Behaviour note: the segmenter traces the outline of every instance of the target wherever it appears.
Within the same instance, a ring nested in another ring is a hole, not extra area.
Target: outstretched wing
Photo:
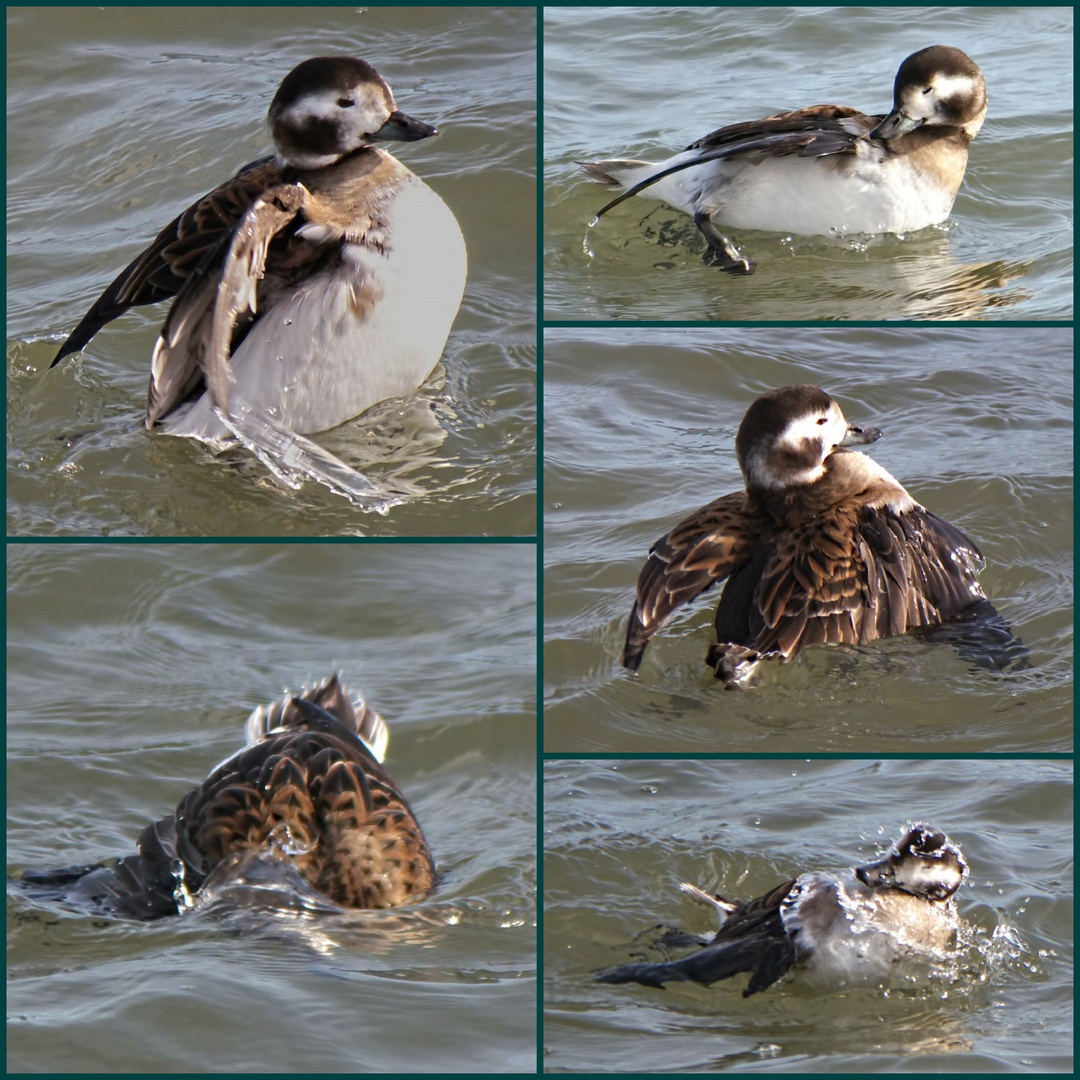
[[[738,905],[710,944],[681,959],[664,963],[633,963],[606,970],[597,975],[597,982],[610,983],[638,982],[643,985],[660,988],[667,982],[692,981],[708,985],[743,972],[752,974],[743,996],[747,997],[775,983],[798,959],[797,951],[783,923],[780,906],[797,883],[791,880],[776,887],[763,897]]]
[[[60,348],[51,366],[55,366],[66,356],[83,348],[102,327],[132,307],[154,303],[175,296],[207,256],[221,244],[222,237],[227,237],[250,206],[263,192],[281,182],[281,172],[272,157],[265,157],[244,167],[232,178],[189,207],[162,230],[151,244],[122,271],[97,300]]]
[[[783,536],[763,569],[751,611],[751,647],[762,653],[780,653],[785,659],[806,645],[828,643],[861,644],[950,621],[986,598],[975,576],[983,561],[978,547],[959,529],[917,505],[898,513],[887,507],[872,509],[852,503]]]
[[[723,497],[701,508],[674,528],[654,545],[638,579],[636,600],[630,615],[623,657],[624,666],[633,671],[637,670],[648,642],[678,608],[690,602],[713,584],[724,579],[749,556],[763,525],[762,519],[747,513],[746,494],[742,492]]]

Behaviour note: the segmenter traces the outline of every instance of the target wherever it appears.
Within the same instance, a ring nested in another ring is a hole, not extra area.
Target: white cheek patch
[[[393,101],[387,101],[380,88],[364,87],[357,90],[356,95],[355,116],[349,119],[349,129],[363,133],[370,134],[379,130],[387,120],[394,109]],[[346,110],[350,113],[354,110]]]
[[[325,91],[306,94],[291,105],[283,112],[283,117],[292,126],[299,127],[312,118],[327,120],[333,119],[342,111],[337,104],[340,94]]]
[[[964,75],[948,75],[938,74],[931,83],[934,92],[931,96],[936,96],[940,101],[960,96],[970,96],[974,90],[974,83],[970,76]]]
[[[961,874],[952,867],[944,863],[925,860],[911,860],[903,862],[896,872],[896,880],[914,891],[924,892],[933,887],[950,888],[960,883]]]
[[[930,93],[925,93],[926,86],[910,87],[903,95],[904,112],[913,119],[933,119],[941,114],[941,103],[974,96],[974,82],[969,76],[936,74],[930,82]]]
[[[788,423],[778,439],[776,444],[778,448],[800,453],[808,441],[827,440],[831,423],[819,424],[819,416],[814,415],[800,418]]]
[[[821,442],[823,449],[823,457],[842,441],[847,432],[847,422],[835,404],[826,417],[826,423],[820,423],[821,417],[817,414],[805,416],[791,422],[787,425],[777,441],[777,447],[801,454],[808,442]]]
[[[386,122],[394,108],[393,101],[388,101],[380,86],[363,85],[350,90],[334,91],[324,90],[307,94],[295,102],[283,113],[283,117],[290,126],[302,128],[306,122],[315,119],[341,124],[351,132],[358,134],[370,134],[376,132]],[[344,106],[338,104],[343,100],[351,100],[355,104]]]

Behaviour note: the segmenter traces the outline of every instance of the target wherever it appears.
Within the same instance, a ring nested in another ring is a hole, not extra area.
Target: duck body
[[[85,346],[97,330],[132,306],[176,296],[153,352],[146,425],[220,446],[233,440],[229,416],[239,408],[269,416],[279,425],[302,435],[335,427],[380,401],[413,393],[437,365],[462,299],[468,260],[458,222],[439,196],[377,143],[392,139],[414,141],[436,134],[435,128],[399,113],[388,86],[367,63],[344,56],[307,60],[286,77],[272,103],[267,121],[278,153],[252,163],[178,216],[112,283],[60,349],[54,362]]]
[[[24,874],[23,883],[38,893],[81,903],[100,911],[145,920],[177,914],[193,906],[201,887],[212,874],[219,880],[250,858],[284,861],[316,892],[340,907],[387,908],[420,900],[434,885],[434,865],[427,843],[410,807],[380,763],[388,740],[385,722],[333,676],[316,687],[254,711],[247,722],[248,744],[214,769],[204,782],[180,800],[175,812],[147,826],[139,836],[137,853],[110,865]]]
[[[961,50],[935,45],[907,57],[896,75],[893,110],[889,114],[868,115],[848,106],[818,105],[721,128],[659,163],[623,159],[580,163],[592,180],[625,192],[602,209],[597,218],[634,193],[658,199],[692,216],[724,269],[748,273],[754,268],[748,260],[739,260],[729,242],[715,231],[717,226],[811,235],[909,233],[947,220],[966,171],[969,147],[986,117],[986,83],[977,66]]]
[[[735,441],[747,490],[720,498],[698,510],[655,543],[639,576],[636,600],[629,619],[623,665],[636,671],[649,641],[677,609],[717,582],[727,580],[716,614],[717,642],[706,659],[728,688],[746,686],[762,659],[789,660],[809,644],[863,644],[992,610],[976,577],[983,561],[980,550],[963,532],[919,505],[884,468],[847,445],[873,442],[882,435],[878,429],[848,425],[836,403],[820,388],[794,385],[762,395],[748,410]]]
[[[658,988],[675,981],[693,981],[706,985],[744,973],[751,973],[744,998],[768,988],[793,969],[813,984],[834,987],[884,979],[903,961],[943,956],[955,941],[960,922],[953,897],[969,872],[961,851],[945,834],[923,823],[912,824],[882,859],[856,868],[851,875],[812,871],[783,883],[752,901],[730,901],[685,883],[681,889],[716,908],[721,924],[715,935],[686,957],[671,962],[625,964],[598,974],[597,981],[605,983],[635,983]]]

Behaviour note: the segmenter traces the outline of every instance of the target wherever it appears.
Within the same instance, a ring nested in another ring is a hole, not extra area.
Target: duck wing
[[[744,122],[718,129],[689,145],[673,163],[630,187],[598,211],[597,219],[616,206],[672,174],[710,161],[726,159],[745,159],[756,163],[773,156],[821,157],[856,154],[861,143],[865,153],[867,136],[885,116],[868,116],[853,108],[830,105],[822,105],[774,115],[757,121]]]
[[[245,854],[287,860],[311,886],[339,905],[360,908],[385,908],[419,900],[434,884],[435,874],[432,856],[410,806],[379,762],[387,746],[386,723],[359,698],[350,694],[336,675],[309,690],[255,710],[246,724],[250,743],[213,770],[205,782],[182,799],[175,813],[147,826],[138,837],[138,852],[105,866],[85,866],[22,874],[21,885],[41,899],[75,901],[107,912],[147,920],[173,915],[185,908],[213,870],[230,858],[239,863]]]
[[[167,225],[147,248],[130,263],[105,290],[65,341],[50,366],[55,366],[66,356],[83,348],[102,327],[132,307],[154,303],[175,296],[212,252],[221,251],[220,238],[229,236],[237,223],[260,193],[281,183],[281,170],[272,157],[265,157],[245,166],[235,176],[200,199]]]
[[[264,276],[270,243],[297,217],[308,193],[301,183],[277,184],[255,197],[231,230],[218,236],[215,246],[208,251],[197,272],[189,276],[180,289],[164,323],[153,352],[145,421],[148,428],[190,397],[204,382],[214,404],[228,414],[231,376],[228,360],[234,346],[234,334],[245,332],[257,311],[257,285]],[[300,262],[306,262],[321,250],[320,244],[308,250]],[[219,265],[220,273],[208,272]]]
[[[781,905],[797,883],[792,880],[778,886],[765,895],[750,902],[740,903],[718,932],[711,943],[681,959],[663,963],[634,963],[620,966],[598,973],[596,981],[606,983],[636,982],[651,987],[662,988],[666,982],[692,981],[708,985],[743,972],[752,974],[743,996],[747,997],[767,988],[784,975],[798,959],[798,952],[783,923]]]
[[[633,672],[637,670],[649,641],[677,609],[690,602],[716,582],[724,579],[749,556],[765,523],[764,519],[748,511],[745,492],[739,492],[717,499],[691,515],[654,544],[638,578],[636,599],[629,618],[622,664]]]
[[[722,157],[796,154],[805,157],[827,156],[840,153],[854,153],[857,141],[866,137],[883,120],[885,116],[868,116],[853,108],[833,105],[820,105],[773,115],[756,121],[742,122],[717,129],[686,147],[687,151],[705,151],[724,150]],[[714,159],[704,156],[699,161]]]
[[[788,658],[806,645],[829,643],[861,644],[952,620],[986,598],[976,576],[984,560],[977,546],[959,529],[916,504],[900,513],[887,506],[874,508],[851,501],[782,535],[763,569],[750,614],[751,645],[755,650]]]

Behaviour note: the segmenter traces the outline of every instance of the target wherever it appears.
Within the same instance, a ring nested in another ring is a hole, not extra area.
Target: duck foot
[[[725,272],[747,276],[754,273],[756,265],[752,260],[740,255],[732,241],[718,230],[705,213],[699,212],[694,215],[695,223],[709,245],[704,258],[707,265],[716,265]]]

